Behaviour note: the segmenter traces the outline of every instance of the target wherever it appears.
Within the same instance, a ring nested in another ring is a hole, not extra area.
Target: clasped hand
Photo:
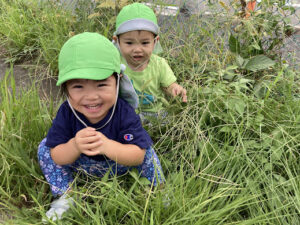
[[[96,131],[96,129],[91,127],[87,127],[77,132],[76,136],[75,137],[75,142],[74,140],[76,150],[88,156],[93,156],[101,154],[105,154],[109,140],[107,137],[100,132]]]

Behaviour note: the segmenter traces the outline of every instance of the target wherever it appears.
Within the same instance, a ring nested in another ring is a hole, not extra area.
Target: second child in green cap
[[[176,82],[176,77],[165,59],[155,54],[156,50],[160,48],[158,32],[159,34],[159,28],[157,23],[157,19],[152,9],[145,5],[140,3],[133,3],[122,8],[116,19],[116,30],[113,37],[114,44],[118,47],[122,57],[121,58],[122,63],[127,65],[125,72],[125,74],[129,76],[139,97],[139,103],[140,115],[142,119],[148,116],[152,116],[156,117],[165,115],[163,104],[163,99],[166,93],[172,96],[181,96],[183,102],[187,102],[187,95],[186,90]]]
[[[152,147],[152,141],[149,135],[143,128],[139,117],[131,105],[135,106],[134,91],[129,80],[126,84],[126,75],[122,74],[120,62],[120,54],[113,44],[101,34],[85,32],[69,39],[63,46],[59,55],[59,74],[57,84],[61,86],[67,100],[63,102],[59,109],[46,138],[41,142],[38,148],[38,158],[41,169],[50,187],[53,196],[58,198],[51,204],[51,208],[46,213],[47,218],[54,221],[61,218],[62,214],[67,211],[74,202],[70,195],[71,185],[74,179],[74,175],[80,171],[96,176],[101,177],[107,173],[119,175],[135,168],[155,186],[164,182],[160,161]],[[121,97],[125,95],[125,100]]]

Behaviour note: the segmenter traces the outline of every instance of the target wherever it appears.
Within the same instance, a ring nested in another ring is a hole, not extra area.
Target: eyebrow
[[[126,37],[128,38],[121,38],[124,40],[135,40],[137,38]]]

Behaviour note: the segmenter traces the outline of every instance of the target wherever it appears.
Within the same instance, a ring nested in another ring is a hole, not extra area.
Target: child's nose
[[[142,46],[140,45],[136,45],[134,49],[135,52],[139,52],[142,51]]]
[[[85,94],[85,97],[90,100],[94,100],[99,98],[99,96],[95,90],[87,90]]]

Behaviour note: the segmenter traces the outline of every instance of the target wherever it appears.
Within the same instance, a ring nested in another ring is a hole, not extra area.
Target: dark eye
[[[147,41],[142,42],[143,45],[147,45],[151,42]]]
[[[78,84],[76,84],[71,87],[74,89],[78,89],[83,88],[83,86]]]
[[[124,43],[128,44],[126,45],[132,45],[132,42],[128,41]]]
[[[96,86],[101,87],[108,86],[104,83],[100,83]]]

